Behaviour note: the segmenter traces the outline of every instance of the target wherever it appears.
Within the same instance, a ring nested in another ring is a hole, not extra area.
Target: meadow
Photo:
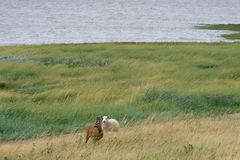
[[[104,43],[94,44],[23,45],[17,46],[0,46],[0,142],[59,135],[59,134],[78,133],[82,131],[88,122],[92,122],[97,115],[108,115],[118,119],[123,126],[134,126],[150,116],[155,115],[154,121],[158,122],[169,121],[181,115],[191,115],[195,118],[214,117],[226,114],[236,113],[240,111],[240,43]]]

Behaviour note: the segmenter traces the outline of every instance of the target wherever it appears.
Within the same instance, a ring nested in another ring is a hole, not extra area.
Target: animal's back
[[[112,130],[114,131],[118,131],[120,127],[120,126],[119,122],[115,119],[109,119],[109,123],[110,122],[112,126]]]
[[[90,137],[94,137],[94,134],[95,136],[98,132],[98,128],[93,125],[95,124],[90,124],[87,128],[87,133]]]

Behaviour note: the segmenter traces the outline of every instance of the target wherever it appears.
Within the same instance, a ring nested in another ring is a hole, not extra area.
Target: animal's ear
[[[97,120],[102,119],[102,116],[97,116],[96,118]]]

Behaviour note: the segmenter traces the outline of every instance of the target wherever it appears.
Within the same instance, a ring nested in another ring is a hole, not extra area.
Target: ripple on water
[[[0,45],[13,44],[30,44],[53,43],[72,43],[95,42],[104,42],[135,41],[139,42],[174,41],[198,41],[205,42],[228,41],[219,36],[227,31],[218,31],[196,30],[191,27],[200,24],[240,23],[240,0],[210,0],[171,0],[147,0],[100,0],[96,1],[92,0],[85,1],[81,0],[70,0],[53,1],[55,0],[27,1],[12,0],[10,1],[2,1],[0,7]]]

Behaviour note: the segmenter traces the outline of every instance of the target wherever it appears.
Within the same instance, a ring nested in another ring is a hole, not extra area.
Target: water
[[[0,45],[17,44],[31,44],[54,43],[74,43],[97,42],[108,42],[131,41],[140,42],[173,41],[190,41],[207,42],[226,41],[218,35],[228,31],[218,31],[196,30],[191,27],[200,24],[238,23],[240,23],[240,0],[84,0],[0,0]]]

